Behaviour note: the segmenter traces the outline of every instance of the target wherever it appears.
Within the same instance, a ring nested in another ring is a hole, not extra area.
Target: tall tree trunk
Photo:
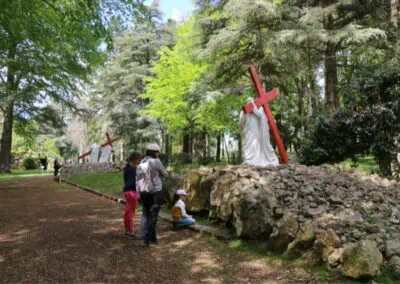
[[[3,130],[1,139],[0,158],[0,172],[11,172],[11,158],[12,138],[13,118],[14,105],[14,101],[10,101],[6,106],[4,114]]]
[[[239,151],[237,160],[238,164],[241,164],[242,162],[242,142],[241,135],[238,135],[238,153]]]
[[[205,144],[206,150],[206,158],[208,159],[210,156],[210,146],[209,135],[207,131],[206,136],[206,146]]]
[[[228,150],[228,146],[224,135],[223,140],[224,144],[227,157],[228,161],[228,165],[229,164],[231,163],[230,158],[229,152]]]
[[[206,160],[207,158],[207,134],[205,130],[203,133],[202,149],[203,147],[202,151],[203,149],[203,159]]]
[[[6,86],[8,94],[11,98],[3,108],[4,115],[3,130],[0,145],[0,172],[11,172],[11,160],[12,140],[12,136],[14,112],[14,98],[15,94],[18,89],[18,84],[15,77],[14,68],[12,64],[7,65],[7,82]],[[12,44],[8,52],[7,59],[8,57],[9,62],[14,62],[16,55],[16,44]]]
[[[169,134],[165,134],[165,154],[166,156],[165,161],[167,165],[170,159],[170,136]]]
[[[183,153],[190,154],[190,136],[187,134],[185,134],[183,138]]]
[[[337,110],[340,106],[340,102],[338,93],[337,88],[338,77],[337,68],[337,60],[336,53],[337,51],[336,44],[328,42],[326,46],[325,55],[325,91],[326,103],[328,112],[333,112]]]
[[[216,162],[220,162],[221,160],[221,134],[218,134],[217,137],[216,153]]]
[[[392,160],[390,156],[391,155],[380,155],[377,159],[378,164],[381,175],[385,176],[386,177],[392,177]]]
[[[397,26],[399,14],[399,0],[391,0],[391,20],[393,24]]]
[[[319,107],[318,96],[317,91],[315,78],[310,78],[310,89],[311,95],[310,93],[311,99],[312,115],[315,116],[318,112],[319,114]]]
[[[120,162],[124,162],[124,145],[123,140],[121,140],[120,145]]]

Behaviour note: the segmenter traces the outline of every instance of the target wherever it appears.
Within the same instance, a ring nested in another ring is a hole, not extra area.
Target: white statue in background
[[[101,149],[101,153],[99,163],[106,163],[110,162],[110,158],[112,150],[112,147],[109,145],[107,145]]]
[[[99,151],[99,146],[95,143],[90,146],[91,151],[90,158],[90,163],[98,163]]]
[[[254,107],[251,113],[246,114],[242,111],[240,115],[241,136],[242,142],[242,152],[243,164],[244,164],[262,167],[279,165],[279,161],[273,148],[270,142],[270,134],[268,120],[262,108],[258,108],[255,104],[253,98],[249,98],[248,102],[252,103]]]

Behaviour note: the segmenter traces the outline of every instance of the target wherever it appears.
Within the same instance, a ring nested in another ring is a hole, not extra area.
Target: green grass
[[[334,166],[344,170],[357,169],[361,170],[364,174],[369,175],[374,174],[378,172],[378,166],[373,156],[362,156],[358,155],[356,158],[356,163],[355,163],[350,159],[346,160],[343,162]]]
[[[116,172],[114,173],[93,173],[85,174],[73,177],[71,180],[73,183],[88,187],[103,193],[107,193],[118,197],[122,197],[121,196],[123,185],[123,177],[121,172]]]
[[[337,273],[331,272],[321,265],[314,267],[307,267],[301,259],[296,259],[292,260],[284,255],[268,254],[265,242],[257,241],[251,241],[239,239],[233,240],[227,242],[219,240],[214,237],[209,237],[209,242],[214,245],[222,256],[229,256],[232,251],[238,251],[246,253],[251,258],[257,260],[262,259],[272,264],[279,264],[292,265],[318,275],[319,280],[322,283],[341,283],[345,284],[360,283],[367,283],[361,280],[359,281],[346,278]],[[375,283],[389,284],[396,283],[390,271],[384,270],[381,276],[374,279]],[[209,235],[203,234],[205,236]]]
[[[40,176],[45,176],[52,175],[52,172],[44,172],[43,174],[41,169],[31,170],[18,169],[16,170],[12,170],[12,173],[0,174],[0,181],[10,180],[14,179],[31,177]]]

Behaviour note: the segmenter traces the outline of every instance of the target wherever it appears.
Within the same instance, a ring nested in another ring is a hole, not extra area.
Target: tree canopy
[[[18,0],[13,4],[1,1],[0,35],[4,40],[0,42],[0,91],[3,95],[0,100],[4,119],[0,158],[0,167],[7,170],[14,126],[16,135],[25,134],[28,139],[47,129],[42,125],[49,124],[64,133],[62,142],[72,153],[83,151],[90,141],[103,139],[105,131],[120,136],[123,151],[143,150],[145,144],[151,141],[159,142],[167,156],[204,163],[226,159],[230,162],[240,162],[241,141],[238,123],[240,111],[247,98],[255,95],[247,69],[250,63],[254,64],[265,89],[279,88],[281,94],[271,105],[277,124],[292,161],[308,164],[337,163],[360,154],[374,156],[383,174],[391,177],[396,170],[396,155],[400,140],[397,134],[399,97],[397,79],[400,34],[397,26],[398,8],[389,0],[346,1],[270,0],[196,0],[193,14],[179,23],[163,18],[158,1],[108,0],[98,1],[32,0]],[[78,124],[85,143],[73,151],[69,132]],[[58,117],[67,108],[73,109],[66,114],[67,129],[62,128],[64,121]],[[82,92],[85,99],[77,99]]]

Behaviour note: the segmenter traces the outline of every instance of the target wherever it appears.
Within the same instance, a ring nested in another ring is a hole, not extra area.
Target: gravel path
[[[14,282],[35,283],[39,282],[84,283],[90,282],[137,283],[317,283],[310,275],[302,270],[281,264],[270,264],[264,259],[256,258],[247,253],[224,248],[219,242],[210,242],[210,238],[185,230],[173,232],[169,223],[160,222],[159,229],[160,245],[149,248],[144,247],[141,242],[128,240],[123,237],[122,215],[124,210],[121,205],[64,184],[58,184],[49,177],[41,177],[0,182],[0,283]]]

